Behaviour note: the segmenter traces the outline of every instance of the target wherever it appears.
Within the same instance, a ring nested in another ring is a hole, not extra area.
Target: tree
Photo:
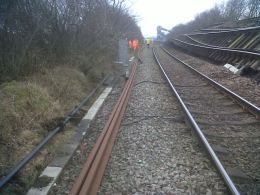
[[[259,17],[260,17],[260,1],[258,0],[248,0],[247,3],[247,7],[248,11],[247,16],[248,18]]]
[[[125,4],[125,0],[24,0],[1,0],[0,6],[0,82],[5,80],[16,79],[17,77],[33,73],[42,67],[49,67],[50,65],[68,63],[75,64],[77,61],[84,70],[88,70],[90,65],[94,63],[94,59],[98,58],[98,55],[109,56],[116,56],[118,39],[122,38],[133,37],[141,39],[142,35],[140,30],[136,23],[135,17],[129,14]],[[82,62],[82,55],[85,59],[88,58],[88,62]]]
[[[237,20],[241,18],[244,14],[246,9],[246,1],[244,0],[229,0],[226,5],[225,8],[224,13],[224,17],[230,20]]]

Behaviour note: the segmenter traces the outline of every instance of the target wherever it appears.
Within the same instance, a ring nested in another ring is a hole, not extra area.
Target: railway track
[[[224,47],[220,45],[221,46],[215,45],[213,45],[202,42],[197,39],[196,39],[189,35],[185,35],[185,38],[186,36],[187,40],[191,40],[189,41],[188,42],[204,46],[209,47],[223,49],[229,49],[228,47]],[[232,50],[242,51],[247,52],[251,52],[251,50],[250,49],[236,48],[232,48]],[[255,53],[259,53],[259,51],[254,51]]]
[[[211,32],[193,33],[182,35],[177,38],[171,38],[170,42],[179,47],[189,52],[197,54],[222,63],[228,63],[234,65],[238,70],[237,74],[243,74],[249,71],[247,70],[260,71],[260,26],[255,26],[257,27],[252,27],[236,29],[223,30],[219,29],[215,32]]]
[[[253,26],[255,27],[240,28],[232,28],[234,29],[230,28],[225,28],[227,29],[223,28],[213,28],[201,29],[200,31],[205,33],[209,33],[209,32],[213,33],[220,32],[231,32],[243,30],[243,31],[250,30],[257,28],[260,28],[258,27],[257,27]]]
[[[200,73],[177,59],[173,60],[171,55],[168,51],[157,48],[154,54],[178,100],[189,122],[190,126],[194,128],[196,133],[203,143],[217,168],[232,194],[256,194],[260,189],[259,181],[260,177],[259,153],[260,143],[259,139],[260,109],[219,84],[204,76]],[[96,143],[91,152],[69,195],[88,194],[97,194],[117,133],[129,96],[133,83],[136,67],[134,67],[129,79],[117,103]]]
[[[201,42],[207,45],[230,48],[235,49],[239,49],[244,50],[242,49],[253,51],[258,51],[260,50],[259,45],[260,36],[259,31],[260,33],[260,29],[259,25],[254,27],[243,28],[237,29],[228,29],[230,30],[224,29],[217,29],[214,31],[209,32],[195,33],[187,34],[185,35],[194,39],[192,40],[196,40],[199,42]]]
[[[224,185],[214,170],[212,170],[209,161],[205,159],[204,152],[198,147],[197,142],[193,140],[181,116],[177,116],[175,123],[174,121],[175,115],[169,115],[169,113],[180,113],[174,98],[163,81],[163,80],[153,59],[151,50],[149,48],[150,58],[145,59],[151,61],[139,67],[142,69],[150,67],[149,63],[153,63],[158,78],[143,76],[141,72],[137,75],[142,79],[135,86],[134,94],[136,99],[136,93],[139,87],[148,89],[142,90],[141,97],[138,104],[133,107],[131,101],[128,113],[137,114],[144,113],[143,118],[141,115],[137,116],[140,120],[133,119],[133,115],[128,116],[131,121],[121,125],[131,126],[124,130],[120,128],[121,139],[124,133],[123,143],[127,151],[120,150],[120,134],[109,162],[117,159],[115,163],[108,165],[103,180],[102,178],[104,171],[111,149],[111,144],[107,145],[108,142],[113,142],[117,133],[117,129],[122,116],[122,109],[118,105],[126,104],[127,100],[123,100],[122,96],[127,93],[125,89],[101,134],[91,152],[70,193],[71,194],[112,194],[116,192],[130,193],[139,192],[143,193],[152,190],[153,193],[159,190],[175,192],[207,192],[207,190],[226,192]],[[163,109],[168,103],[159,103],[161,95],[150,96],[157,87],[163,90],[156,90],[156,93],[162,93],[167,96],[162,99],[166,101],[170,98],[175,102],[170,101],[167,110]],[[156,79],[158,82],[143,82],[143,79]],[[126,86],[132,85],[129,82],[133,83],[133,73]],[[183,157],[184,150],[189,150],[184,153],[191,154]],[[125,179],[125,171],[130,177]],[[156,88],[149,89],[152,84]],[[160,83],[165,87],[159,87]],[[120,153],[120,159],[116,153]],[[210,170],[204,170],[204,167],[208,168]],[[112,170],[115,165],[116,170]],[[141,179],[142,172],[144,177]],[[103,183],[100,184],[101,178]],[[166,94],[164,90],[168,90]],[[144,115],[149,113],[149,116]],[[129,191],[129,184],[131,187]],[[166,187],[168,185],[173,187]],[[125,186],[119,185],[120,183]],[[171,155],[172,151],[174,155]],[[150,114],[157,113],[153,115]]]
[[[238,69],[238,73],[236,74],[243,74],[250,69],[252,70],[259,71],[260,69],[260,53],[252,51],[247,51],[238,49],[234,49],[218,47],[208,46],[190,43],[177,39],[171,39],[171,43],[191,53],[195,53],[195,54],[206,57],[215,61],[221,62],[224,63],[229,63],[233,65]]]
[[[215,164],[218,170],[226,182],[230,190],[234,194],[257,194],[260,190],[260,157],[259,153],[260,143],[259,135],[260,125],[259,117],[260,115],[260,109],[250,103],[242,98],[213,81],[203,75],[175,57],[165,49],[156,49],[155,55],[158,63],[160,63],[165,75],[168,75],[168,80],[176,95],[180,101],[183,109],[185,112],[192,127],[196,129],[197,134],[207,149]]]

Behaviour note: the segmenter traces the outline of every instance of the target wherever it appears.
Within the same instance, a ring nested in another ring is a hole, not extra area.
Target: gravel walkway
[[[191,135],[191,131],[184,122],[178,107],[176,101],[161,74],[158,67],[155,63],[152,54],[152,50],[145,48],[141,54],[143,62],[138,68],[135,84],[132,91],[129,104],[107,167],[99,190],[99,194],[175,194],[227,194],[226,189],[222,181],[216,172],[204,150],[199,146],[199,142]]]

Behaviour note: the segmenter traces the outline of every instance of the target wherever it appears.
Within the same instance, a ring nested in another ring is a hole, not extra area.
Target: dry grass
[[[62,105],[64,111],[72,109],[72,107],[78,104],[82,97],[84,97],[91,89],[95,83],[81,72],[75,69],[69,68],[65,68],[57,67],[50,72],[46,70],[41,74],[36,74],[30,78],[30,82],[35,83],[38,85],[43,86],[49,93],[51,97],[52,97]]]
[[[97,74],[103,74],[102,70],[98,70],[92,69],[98,73],[93,72],[87,77],[81,72],[72,68],[57,67],[50,71],[43,71],[25,79],[26,81],[16,81],[5,83],[0,86],[0,148],[0,175],[4,175],[7,169],[12,167],[21,160],[25,153],[29,153],[49,132],[51,126],[55,127],[55,119],[65,116],[73,107],[79,104],[80,100],[90,92],[96,84],[97,79],[93,80],[93,74],[96,74],[95,79],[102,76]],[[24,193],[26,188],[31,185],[33,181],[39,174],[51,159],[54,155],[56,150],[64,143],[68,140],[75,131],[76,127],[71,124],[66,127],[65,131],[61,133],[44,148],[37,157],[32,160],[15,178],[16,185],[10,185],[3,193],[12,193],[16,194]]]

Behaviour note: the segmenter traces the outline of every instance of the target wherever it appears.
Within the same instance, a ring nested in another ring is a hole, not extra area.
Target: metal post
[[[129,77],[129,73],[130,69],[128,62],[128,44],[127,40],[121,39],[120,41],[119,39],[118,54],[118,64],[120,64],[121,65],[120,70],[122,70],[123,73],[126,77],[127,78]]]

